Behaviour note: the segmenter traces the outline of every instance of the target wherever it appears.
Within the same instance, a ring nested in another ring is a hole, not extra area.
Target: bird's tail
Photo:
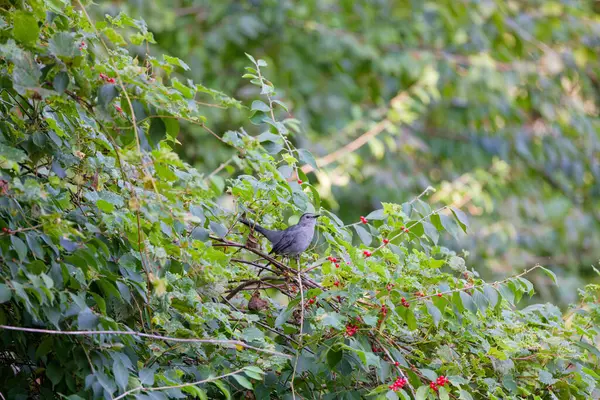
[[[271,236],[272,231],[264,228],[261,226],[251,221],[247,220],[243,218],[240,218],[239,221],[254,230],[255,230],[260,233],[266,237],[270,240],[272,240],[271,238],[272,234]]]

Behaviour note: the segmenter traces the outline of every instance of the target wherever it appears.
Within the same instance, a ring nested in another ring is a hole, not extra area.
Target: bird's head
[[[316,224],[317,218],[321,216],[319,214],[307,213],[306,213],[301,216],[298,224],[304,226],[315,226]]]

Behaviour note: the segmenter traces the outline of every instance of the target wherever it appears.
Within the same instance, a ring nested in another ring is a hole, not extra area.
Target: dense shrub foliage
[[[600,40],[600,8],[594,0],[423,0],[419,1],[397,0],[359,1],[296,0],[151,0],[123,1],[99,0],[98,16],[128,11],[129,15],[143,16],[159,43],[150,46],[150,52],[180,57],[192,68],[179,73],[249,103],[254,95],[238,72],[246,65],[245,51],[269,62],[269,76],[295,117],[302,120],[303,132],[295,142],[311,151],[323,167],[311,180],[321,194],[323,204],[347,223],[385,202],[408,202],[430,185],[439,189],[428,201],[437,206],[453,205],[472,215],[473,234],[444,244],[456,250],[467,249],[483,276],[493,279],[512,274],[538,262],[551,267],[562,280],[561,290],[546,285],[540,274],[531,275],[537,298],[565,305],[576,300],[576,288],[598,277],[590,267],[600,259],[600,216],[597,205],[600,201],[600,118]],[[201,147],[188,145],[176,149],[183,158],[203,170],[209,171],[230,158],[228,149],[215,141]],[[224,131],[237,128],[248,116],[242,109],[204,108],[213,128]],[[193,126],[183,126],[179,140],[186,145],[205,136],[205,132]],[[147,48],[133,45],[132,50],[142,57]]]
[[[309,151],[294,148],[289,138],[299,129],[296,119],[277,120],[276,113],[287,106],[275,98],[275,89],[265,76],[267,63],[249,56],[246,77],[255,88],[251,120],[263,133],[252,137],[242,128],[222,134],[211,129],[199,110],[198,93],[208,94],[218,107],[245,107],[236,100],[194,82],[177,80],[171,73],[189,67],[176,57],[146,57],[143,62],[128,53],[128,44],[143,46],[154,41],[144,22],[122,15],[93,23],[80,2],[70,6],[59,0],[48,0],[3,9],[0,21],[0,114],[0,393],[7,399],[66,397],[70,399],[265,398],[413,398],[417,399],[598,398],[599,287],[589,286],[580,292],[581,302],[566,315],[550,304],[516,308],[520,298],[534,293],[525,273],[489,284],[480,279],[474,265],[468,267],[464,256],[441,246],[440,233],[456,236],[470,229],[465,214],[457,208],[430,209],[424,194],[404,204],[387,203],[349,226],[321,207],[319,194],[299,167],[315,163]],[[262,251],[269,245],[236,222],[243,213],[269,227],[282,228],[309,210],[322,212],[316,244],[297,263],[273,259]],[[207,133],[203,141],[222,141],[232,153],[230,161],[209,174],[201,174],[174,154],[180,124],[199,126]],[[227,181],[218,175],[233,164],[241,172]],[[532,265],[553,279],[552,271]]]

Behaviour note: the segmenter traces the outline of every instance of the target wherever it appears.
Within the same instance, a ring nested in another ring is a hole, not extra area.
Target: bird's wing
[[[290,247],[294,244],[295,237],[294,232],[290,232],[288,228],[288,230],[284,231],[282,235],[281,234],[281,239],[274,244],[272,249],[269,254],[273,253],[280,254],[285,254]]]

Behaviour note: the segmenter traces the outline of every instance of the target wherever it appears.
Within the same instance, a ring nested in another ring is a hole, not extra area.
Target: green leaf
[[[7,159],[18,163],[23,162],[28,158],[27,154],[20,149],[8,146],[0,142],[0,157],[3,157]]]
[[[23,262],[27,256],[28,250],[27,246],[19,237],[15,235],[11,235],[11,243],[14,249],[17,253],[20,261]]]
[[[271,109],[270,108],[267,104],[262,101],[258,100],[254,100],[256,101],[253,101],[251,106],[251,110],[254,111],[270,112]]]
[[[75,32],[58,32],[50,39],[49,44],[49,49],[52,54],[58,57],[72,58],[80,54],[75,38]]]
[[[55,76],[53,80],[53,87],[58,93],[62,93],[68,88],[69,82],[69,77],[67,73],[63,71],[59,71]]]
[[[11,299],[12,295],[12,291],[10,289],[6,284],[1,284],[0,282],[0,304],[7,302]]]
[[[105,84],[100,87],[98,94],[98,104],[106,110],[114,98],[117,98],[118,92],[116,85],[110,84]]]
[[[154,383],[155,377],[155,373],[156,369],[148,368],[144,368],[139,371],[139,377],[141,384],[146,385],[153,385]]]
[[[338,363],[342,360],[343,352],[342,350],[337,350],[330,349],[327,354],[327,362],[329,367],[333,369]]]
[[[166,125],[162,118],[160,118],[156,117],[151,118],[151,121],[148,133],[151,143],[153,147],[157,147],[160,141],[166,137],[167,129]]]
[[[468,219],[465,213],[459,209],[455,208],[451,208],[452,211],[457,221],[464,233],[468,233],[467,231],[469,226]]]
[[[452,237],[457,238],[459,233],[457,222],[452,218],[446,215],[443,214],[439,215],[439,216],[441,223],[444,228]]]
[[[437,229],[434,225],[429,222],[423,220],[422,224],[425,235],[432,240],[432,241],[436,246],[438,243],[439,237],[439,233]]]
[[[495,288],[489,285],[485,285],[483,289],[485,297],[486,297],[489,303],[490,307],[494,307],[497,305],[499,297],[498,292]]]
[[[185,62],[178,58],[163,54],[163,59],[168,63],[182,68],[186,71],[190,70],[190,68]]]
[[[473,400],[473,398],[470,393],[463,389],[460,389],[460,397],[458,397],[462,400]]]
[[[225,384],[223,382],[219,381],[212,381],[211,383],[218,387],[225,396],[226,399],[229,400],[231,399],[231,395],[229,390]]]
[[[196,398],[198,398],[202,400],[208,399],[208,398],[205,391],[201,389],[196,386],[188,386],[181,388],[182,391],[191,395]]]
[[[366,246],[370,245],[372,241],[372,237],[368,231],[366,229],[359,225],[355,225],[352,227],[354,227],[357,233],[361,240]]]
[[[101,199],[96,202],[96,206],[102,211],[106,213],[111,213],[113,212],[115,208],[113,204],[112,204],[107,201]]]
[[[436,327],[439,325],[439,321],[441,320],[442,316],[442,314],[440,310],[430,301],[426,301],[426,305],[428,312],[431,316],[433,320]]]
[[[242,386],[247,389],[252,390],[253,388],[253,386],[251,382],[245,377],[241,375],[233,375],[233,378]]]
[[[558,287],[557,277],[554,272],[549,269],[545,268],[546,267],[539,266],[538,268],[542,270],[546,275],[550,277],[554,284],[556,284]]]
[[[430,390],[429,386],[421,386],[417,389],[416,396],[416,400],[426,400],[428,396],[429,390]]]
[[[539,372],[538,379],[542,384],[547,385],[552,385],[556,383],[557,381],[550,372],[540,369]]]
[[[40,30],[37,20],[33,14],[25,11],[16,11],[13,15],[13,35],[16,40],[27,45],[33,45],[38,39]]]
[[[385,213],[384,209],[382,208],[383,209],[378,209],[373,211],[366,216],[366,219],[369,220],[382,220],[387,218],[387,216]]]
[[[311,152],[305,149],[299,149],[297,150],[299,158],[302,162],[311,166],[314,170],[318,170],[317,162]]]
[[[478,309],[474,302],[472,296],[467,293],[464,291],[460,291],[459,294],[460,298],[465,309],[469,310],[470,311],[475,314],[476,314]]]
[[[445,388],[447,387],[441,386],[443,387],[439,387],[438,393],[439,395],[439,399],[442,400],[449,400],[449,394],[447,389]]]
[[[115,359],[113,363],[113,374],[115,378],[115,381],[119,387],[123,390],[127,387],[129,376],[129,372],[120,360]]]
[[[63,378],[64,370],[56,361],[53,361],[47,366],[46,371],[46,375],[50,380],[52,383],[53,387],[59,383],[62,379]]]
[[[332,327],[336,329],[341,329],[344,325],[342,316],[338,313],[334,311],[331,312],[326,313],[325,312],[321,318],[322,323],[324,327]]]

